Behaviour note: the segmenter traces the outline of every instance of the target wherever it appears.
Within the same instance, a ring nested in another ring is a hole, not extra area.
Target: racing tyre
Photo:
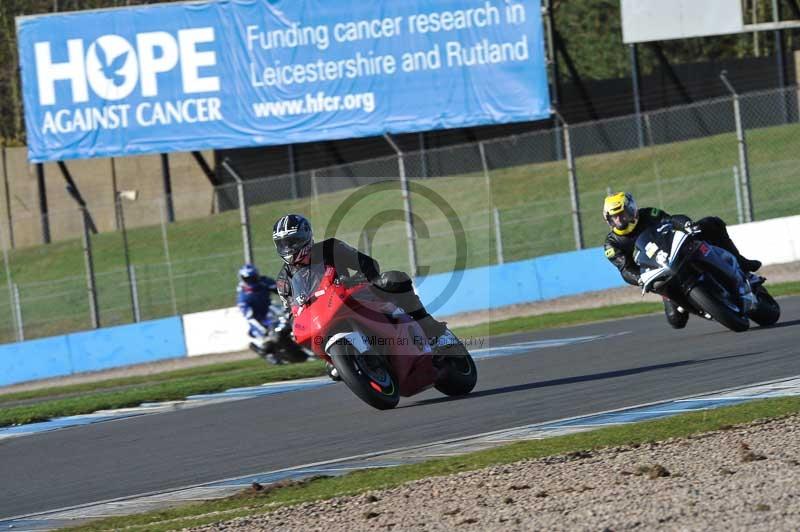
[[[758,306],[750,312],[749,317],[760,326],[769,326],[774,324],[780,319],[780,306],[762,285],[756,292],[758,300]]]
[[[437,365],[442,370],[442,374],[435,384],[435,388],[442,393],[449,396],[460,396],[465,395],[471,392],[475,386],[477,381],[477,370],[474,362],[471,356],[467,350],[462,344],[449,347],[444,354],[440,355]]]
[[[711,315],[714,320],[729,329],[735,332],[743,332],[748,330],[749,326],[749,319],[738,312],[708,292],[708,289],[704,286],[695,286],[688,294],[689,300],[698,308]]]
[[[393,409],[398,403],[400,396],[396,378],[384,358],[372,352],[361,354],[350,343],[342,343],[331,346],[329,353],[341,379],[355,395],[374,408],[381,410]]]

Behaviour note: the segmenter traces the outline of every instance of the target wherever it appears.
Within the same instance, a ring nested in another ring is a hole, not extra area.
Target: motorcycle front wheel
[[[709,314],[716,321],[727,328],[735,332],[743,332],[749,329],[749,319],[732,308],[725,302],[720,300],[715,294],[711,294],[705,286],[695,286],[687,295],[692,304],[699,309]]]
[[[778,303],[768,292],[762,285],[756,292],[758,300],[758,305],[750,312],[749,317],[760,326],[769,326],[774,324],[779,320],[781,311]]]
[[[381,410],[393,409],[399,402],[399,387],[391,369],[384,358],[372,352],[361,353],[353,346],[347,342],[331,346],[329,353],[341,379],[355,395],[374,408]]]
[[[437,365],[441,368],[442,373],[435,383],[435,388],[440,392],[449,396],[460,396],[468,394],[472,391],[476,384],[477,380],[477,369],[473,360],[466,348],[462,345],[458,344],[447,349],[445,354],[441,355]]]

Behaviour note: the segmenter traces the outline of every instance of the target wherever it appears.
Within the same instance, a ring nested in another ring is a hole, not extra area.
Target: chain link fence
[[[370,253],[386,268],[413,271],[412,256],[421,275],[490,265],[601,245],[608,229],[601,217],[602,200],[610,191],[631,190],[639,204],[693,216],[718,215],[730,223],[800,214],[800,125],[798,121],[798,89],[794,88],[738,95],[739,121],[732,96],[679,107],[494,140],[412,153],[389,157],[288,175],[270,176],[216,188],[211,198],[207,195],[173,195],[173,203],[195,207],[196,215],[167,224],[164,198],[145,200],[119,196],[116,203],[88,206],[89,215],[104,222],[97,233],[88,230],[87,246],[82,239],[84,218],[80,208],[48,213],[54,243],[45,246],[11,249],[8,227],[1,227],[4,263],[0,286],[0,341],[8,342],[93,327],[92,297],[96,298],[96,319],[102,327],[229,306],[235,299],[236,272],[248,254],[264,273],[273,276],[281,265],[270,240],[273,221],[287,212],[303,213],[313,221],[317,238],[336,236]],[[14,231],[39,232],[43,220],[31,213],[28,218],[14,219]],[[414,237],[410,246],[405,205],[407,195],[413,213]],[[241,209],[248,209],[249,227],[243,227]],[[94,275],[86,268],[90,245]]]

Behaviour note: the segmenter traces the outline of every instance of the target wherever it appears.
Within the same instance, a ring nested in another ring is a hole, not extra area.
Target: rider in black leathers
[[[671,215],[657,208],[637,208],[635,200],[630,193],[620,192],[606,197],[604,203],[604,217],[611,229],[606,238],[604,247],[606,256],[618,269],[626,282],[633,285],[639,284],[640,274],[639,266],[634,262],[633,255],[636,239],[647,228],[670,221],[675,227],[687,230],[699,230],[705,240],[711,244],[722,248],[734,255],[745,272],[755,272],[762,266],[758,260],[750,260],[743,257],[728,235],[725,222],[717,217],[706,217],[694,222],[686,215]],[[685,327],[689,317],[688,313],[669,299],[664,298],[665,315],[671,327],[678,329]]]
[[[421,326],[424,332],[434,346],[439,342],[444,342],[447,335],[446,323],[436,320],[430,315],[414,291],[411,278],[403,272],[397,271],[380,272],[379,264],[375,259],[357,250],[340,240],[331,238],[315,243],[310,223],[301,215],[291,214],[281,217],[275,224],[273,230],[273,239],[278,253],[285,262],[276,279],[277,291],[286,307],[291,306],[292,294],[291,278],[299,271],[309,265],[322,263],[335,267],[337,271],[342,273],[352,270],[361,274],[376,287],[384,299],[400,307]]]

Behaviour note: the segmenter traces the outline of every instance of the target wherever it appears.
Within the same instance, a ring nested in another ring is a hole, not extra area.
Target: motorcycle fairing
[[[420,326],[406,314],[395,314],[396,307],[377,297],[367,283],[347,288],[338,281],[334,267],[328,267],[323,271],[313,272],[304,281],[316,281],[302,286],[303,292],[302,305],[293,307],[295,336],[299,344],[310,346],[319,357],[330,362],[331,358],[328,352],[334,338],[347,341],[361,354],[373,349],[370,338],[395,340],[376,347],[375,352],[386,357],[398,381],[399,393],[403,396],[413,395],[433,385],[440,371],[433,366],[433,353]]]

